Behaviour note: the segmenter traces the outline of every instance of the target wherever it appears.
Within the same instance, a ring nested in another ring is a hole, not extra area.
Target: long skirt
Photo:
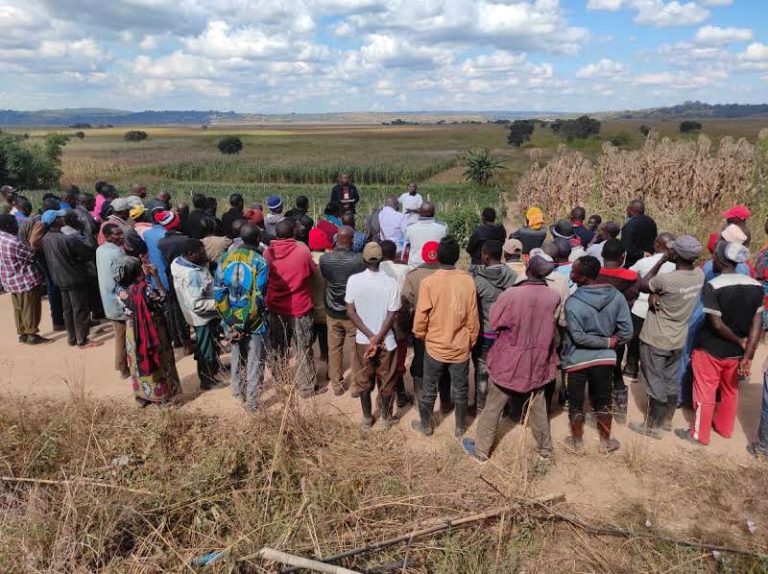
[[[133,326],[131,320],[126,321],[126,344],[128,364],[130,372],[130,376],[135,398],[140,401],[157,402],[163,402],[169,400],[179,392],[181,386],[175,363],[175,359],[172,346],[169,340],[163,317],[152,317],[161,343],[160,366],[150,375],[139,375]]]

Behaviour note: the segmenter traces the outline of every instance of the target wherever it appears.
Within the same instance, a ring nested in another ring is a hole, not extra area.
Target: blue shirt
[[[117,297],[115,275],[116,269],[118,262],[126,256],[122,248],[107,241],[96,250],[96,263],[99,289],[105,315],[108,319],[118,321],[124,321],[126,317],[124,309]]]
[[[169,284],[168,280],[166,262],[159,248],[159,241],[165,237],[166,231],[162,225],[156,224],[151,228],[145,231],[143,237],[147,247],[149,260],[152,265],[156,267],[161,283],[165,290],[169,290]]]

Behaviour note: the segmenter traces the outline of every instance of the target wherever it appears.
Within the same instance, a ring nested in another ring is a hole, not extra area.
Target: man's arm
[[[634,259],[639,259],[643,257],[644,253],[642,249],[634,246],[636,239],[637,231],[634,226],[627,222],[621,231],[621,242],[625,249],[627,258]]]
[[[475,252],[478,247],[480,243],[479,233],[476,229],[472,234],[468,242],[466,250],[471,256]]]
[[[353,302],[351,303],[347,303],[347,315],[350,320],[356,328],[362,332],[371,342],[377,337],[365,324],[356,312],[356,308]]]
[[[624,296],[620,296],[618,299],[620,304],[617,319],[617,344],[625,344],[630,342],[634,335],[634,331],[631,316],[631,312],[628,304]]]
[[[762,331],[762,315],[764,308],[760,305],[753,319],[750,331],[747,340],[744,357],[741,359],[738,370],[740,375],[749,377],[750,373],[752,360],[753,360],[757,345],[761,337]]]
[[[587,333],[583,328],[576,314],[566,306],[565,314],[566,318],[567,329],[575,344],[580,347],[596,349],[601,349],[612,348],[615,344],[613,338],[594,335]]]
[[[668,254],[664,253],[659,259],[652,269],[640,280],[639,291],[645,293],[653,293],[657,291],[651,289],[650,283],[658,274],[663,265],[669,260]]]
[[[470,348],[473,348],[479,336],[480,332],[479,312],[477,302],[477,296],[476,295],[470,298],[467,320],[467,326],[470,338]]]
[[[422,340],[426,338],[429,322],[429,314],[432,308],[431,295],[427,285],[423,281],[420,286],[418,297],[418,301],[414,317],[413,335]]]

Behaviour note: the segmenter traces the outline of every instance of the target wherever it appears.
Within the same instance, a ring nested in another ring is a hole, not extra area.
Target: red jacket
[[[312,278],[316,268],[307,245],[292,239],[273,239],[264,254],[269,268],[266,299],[266,308],[276,314],[293,317],[302,316],[313,311],[312,288]]]

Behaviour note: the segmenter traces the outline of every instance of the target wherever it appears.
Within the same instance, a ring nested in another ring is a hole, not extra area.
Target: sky
[[[698,100],[710,103],[768,103],[768,0],[0,0],[0,108],[27,110],[90,107],[132,110],[197,109],[261,113],[448,110],[595,111],[647,108]]]

